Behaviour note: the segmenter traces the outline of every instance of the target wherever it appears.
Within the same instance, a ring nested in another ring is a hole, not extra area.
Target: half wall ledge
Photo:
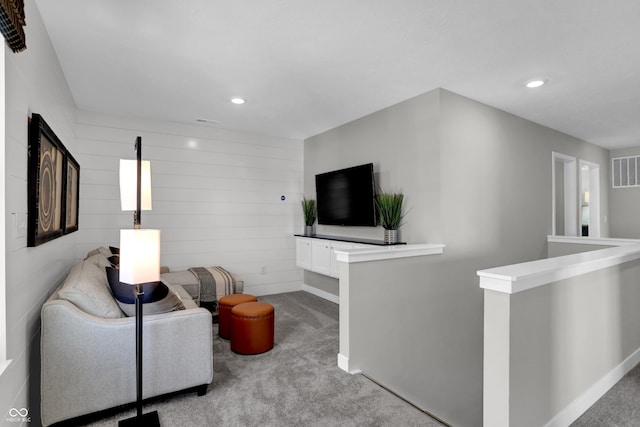
[[[370,248],[335,250],[337,261],[349,263],[353,263],[391,259],[440,254],[444,252],[445,244],[406,244],[408,245],[389,246]]]
[[[640,259],[640,244],[630,244],[623,246],[615,247],[522,263],[478,271],[477,273],[480,278],[480,288],[508,294],[512,294],[565,279],[607,268],[613,266]]]
[[[640,301],[640,243],[610,242],[623,245],[479,271],[480,287],[484,289],[483,364],[483,425],[500,427],[527,426],[563,427],[571,424],[640,361],[640,312],[636,308],[636,301]],[[581,240],[571,243],[604,245],[603,241]]]

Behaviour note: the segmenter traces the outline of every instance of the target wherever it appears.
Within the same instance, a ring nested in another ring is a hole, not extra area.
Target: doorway
[[[559,153],[553,151],[552,156],[553,160],[552,177],[552,234],[559,236],[578,236],[578,211],[577,164],[576,158]]]
[[[587,237],[600,237],[600,208],[599,204],[600,196],[600,173],[600,169],[598,164],[582,160],[580,160],[580,208],[581,230],[581,235]]]

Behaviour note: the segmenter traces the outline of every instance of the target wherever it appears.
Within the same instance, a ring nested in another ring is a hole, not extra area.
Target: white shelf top
[[[640,244],[640,239],[612,238],[597,238],[593,237],[571,236],[547,236],[547,237],[548,243],[564,243],[577,244],[590,245],[613,246],[620,246]]]
[[[626,245],[586,252],[500,267],[478,271],[481,288],[509,294],[515,293],[561,280],[635,260],[640,259],[640,244]]]
[[[387,246],[364,248],[336,250],[336,257],[338,261],[349,263],[353,263],[380,260],[440,254],[444,252],[445,244],[409,244],[405,245]]]

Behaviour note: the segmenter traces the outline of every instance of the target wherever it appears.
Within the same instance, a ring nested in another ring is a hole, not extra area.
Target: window
[[[625,157],[612,158],[612,187],[615,188],[636,187],[640,187],[640,176],[638,176],[638,172],[640,172],[640,156],[631,156]]]

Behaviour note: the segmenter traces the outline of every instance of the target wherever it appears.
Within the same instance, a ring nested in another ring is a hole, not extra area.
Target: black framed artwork
[[[72,232],[78,230],[79,197],[79,181],[80,167],[77,161],[67,152],[65,159],[66,180],[65,181],[65,222],[64,233],[67,234]]]
[[[29,126],[28,163],[28,223],[27,246],[31,247],[36,246],[77,230],[78,226],[79,182],[80,166],[46,122],[40,114],[33,114]]]

